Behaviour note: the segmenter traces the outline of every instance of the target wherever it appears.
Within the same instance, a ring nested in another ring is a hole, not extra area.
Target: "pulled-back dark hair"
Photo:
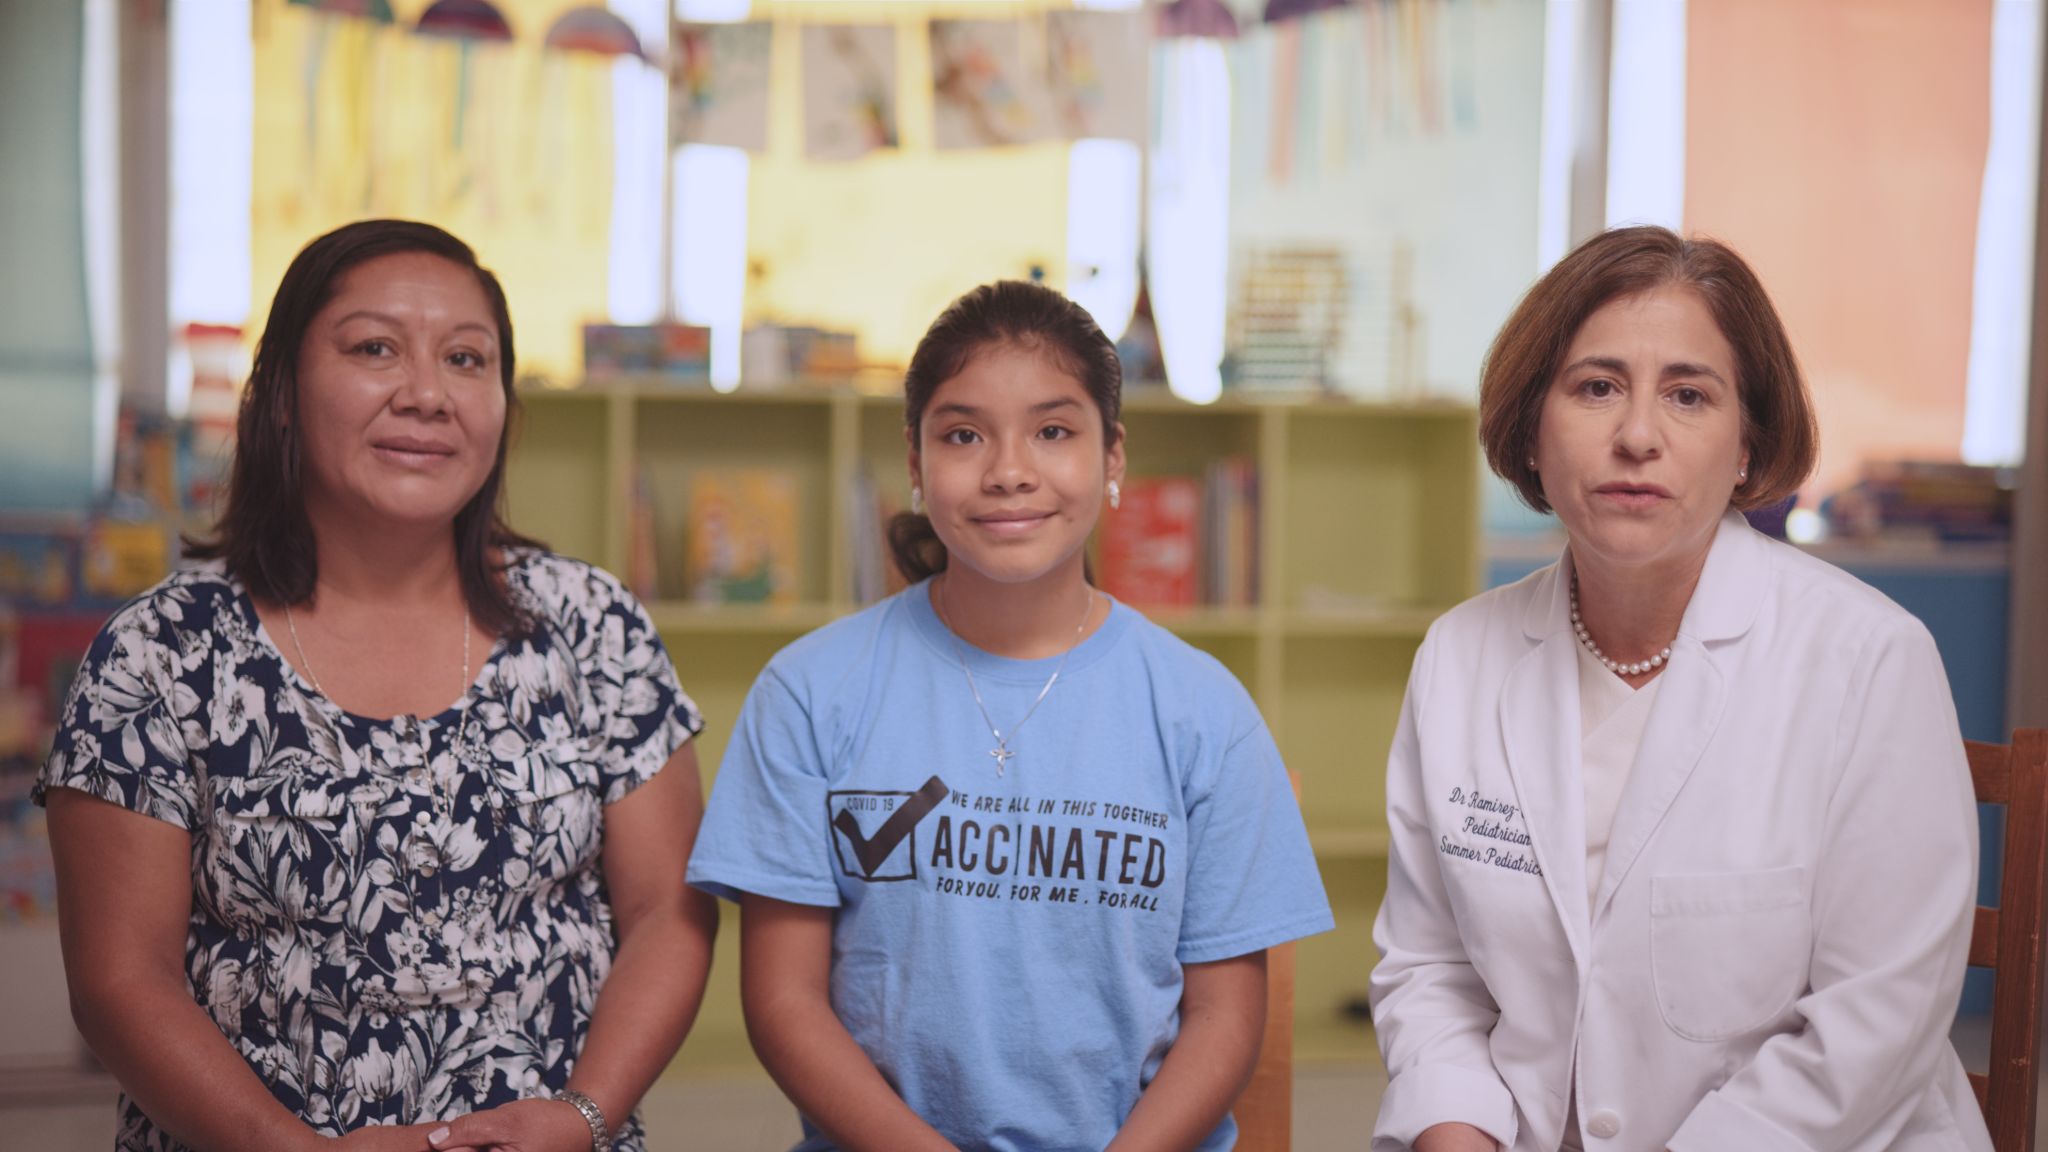
[[[424,253],[448,260],[475,275],[496,323],[508,434],[520,410],[513,385],[515,361],[512,325],[503,288],[465,243],[438,227],[414,221],[375,219],[347,224],[312,241],[292,260],[277,289],[239,408],[236,440],[222,514],[211,539],[185,541],[186,555],[199,559],[223,559],[229,572],[255,597],[289,605],[304,603],[314,592],[318,569],[316,542],[304,505],[303,457],[294,431],[298,418],[298,367],[302,345],[313,319],[332,300],[343,274],[370,260],[393,254]],[[500,508],[509,435],[501,432],[492,469],[480,488],[456,515],[453,528],[461,586],[472,617],[490,631],[517,635],[532,624],[506,588],[496,553],[507,547],[540,545],[510,530]]]
[[[905,419],[913,444],[918,443],[922,417],[939,387],[965,370],[976,355],[1005,346],[1037,353],[1081,383],[1100,411],[1106,442],[1113,442],[1120,414],[1121,364],[1114,346],[1087,311],[1057,291],[1032,282],[1005,280],[976,287],[952,302],[931,325],[916,348],[905,376]],[[904,512],[891,519],[888,536],[895,564],[914,583],[943,571],[949,557],[927,516]]]

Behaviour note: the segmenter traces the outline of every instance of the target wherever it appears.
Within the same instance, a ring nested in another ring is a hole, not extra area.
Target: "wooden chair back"
[[[1998,908],[1976,907],[1968,963],[1994,970],[1989,1076],[1969,1076],[1998,1152],[2033,1152],[2038,1084],[2035,1059],[2038,1048],[2042,985],[2044,875],[2048,875],[2048,729],[2016,730],[2011,744],[1965,743],[1978,802],[2003,805],[2006,811]]]
[[[1238,1124],[1237,1152],[1292,1152],[1292,1111],[1295,972],[1295,944],[1290,942],[1267,949],[1267,1007],[1263,1040],[1253,1076],[1231,1110]],[[1299,776],[1292,779],[1297,802],[1300,797]]]

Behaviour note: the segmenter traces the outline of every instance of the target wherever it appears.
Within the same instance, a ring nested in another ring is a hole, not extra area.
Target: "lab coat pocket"
[[[1790,1007],[1807,984],[1811,936],[1804,867],[1793,866],[1754,872],[1652,876],[1650,920],[1651,967],[1659,1009],[1668,1027],[1681,1037],[1700,1042],[1722,1042],[1763,1027]]]

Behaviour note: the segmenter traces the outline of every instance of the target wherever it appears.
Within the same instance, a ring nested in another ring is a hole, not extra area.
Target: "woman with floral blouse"
[[[686,1036],[704,990],[716,909],[683,881],[702,806],[692,736],[702,725],[644,611],[609,575],[513,534],[499,514],[515,358],[505,295],[463,242],[430,225],[388,220],[350,224],[311,243],[280,283],[240,413],[236,455],[218,535],[188,550],[197,562],[117,611],[90,648],[36,794],[47,806],[71,999],[82,1034],[124,1087],[117,1149],[515,1149],[537,1152],[643,1148],[635,1105]]]

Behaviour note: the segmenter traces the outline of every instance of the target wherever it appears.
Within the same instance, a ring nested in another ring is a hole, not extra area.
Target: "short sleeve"
[[[211,663],[204,659],[204,628],[187,627],[187,616],[197,616],[197,604],[185,587],[163,586],[121,609],[97,635],[78,671],[61,712],[53,746],[32,794],[35,803],[46,803],[49,788],[71,788],[190,831],[200,804],[191,758],[205,743],[204,699],[210,692]]]
[[[682,690],[670,658],[654,624],[639,601],[607,576],[601,581],[609,595],[596,601],[596,618],[591,625],[597,643],[591,645],[587,673],[596,692],[605,735],[600,771],[603,803],[613,804],[657,774],[675,752],[705,726],[696,705]]]
[[[1193,779],[1188,813],[1189,871],[1177,960],[1183,963],[1203,963],[1249,954],[1280,943],[1333,929],[1334,921],[1286,770],[1265,723],[1257,722],[1222,754],[1209,780]]]
[[[748,892],[787,902],[833,908],[841,903],[824,822],[827,810],[827,783],[809,710],[772,667],[761,675],[746,699],[717,777],[687,872],[690,884],[730,901]]]

